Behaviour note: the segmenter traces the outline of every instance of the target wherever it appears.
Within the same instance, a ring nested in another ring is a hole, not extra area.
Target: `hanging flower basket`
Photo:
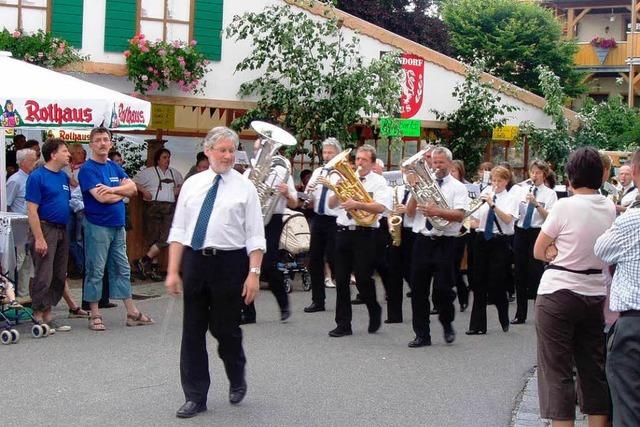
[[[608,55],[609,51],[617,46],[616,40],[612,38],[608,39],[599,36],[592,39],[590,44],[593,46],[597,56],[600,62],[600,65],[604,63]]]
[[[162,91],[167,90],[171,84],[176,84],[182,91],[197,94],[203,94],[207,83],[203,78],[208,71],[209,61],[195,47],[197,43],[194,39],[188,43],[179,41],[167,42],[161,41],[149,42],[142,33],[129,40],[129,48],[124,52],[129,80],[133,82],[137,92],[144,94],[148,91],[158,90]]]
[[[0,32],[0,51],[7,51],[11,52],[13,58],[25,61],[40,66],[47,68],[59,68],[72,63],[87,60],[89,56],[81,56],[76,49],[71,46],[66,40],[53,36],[49,33],[40,30],[31,34],[26,34],[20,30],[9,32],[6,28]]]

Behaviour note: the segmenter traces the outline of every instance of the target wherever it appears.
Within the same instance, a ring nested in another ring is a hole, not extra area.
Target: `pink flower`
[[[179,80],[178,83],[178,85],[183,86],[185,85],[183,84],[185,84],[183,80]]]
[[[152,69],[154,68],[150,66],[146,69],[150,72],[153,72],[154,69]]]
[[[175,48],[180,48],[181,44],[179,40],[174,40],[176,41],[172,41],[174,42],[172,43]]]
[[[144,45],[140,47],[140,50],[144,53],[145,53],[149,52],[149,48],[145,45]]]
[[[195,46],[197,43],[198,42],[194,39],[195,40],[191,40],[190,43],[191,46]]]
[[[127,58],[131,55],[131,52],[128,50],[124,51],[124,55],[126,59]]]
[[[67,45],[63,42],[61,42],[59,46],[61,48],[59,49],[64,49],[66,46]]]
[[[142,75],[141,78],[141,80],[146,82],[148,80],[148,76],[146,75]]]
[[[166,54],[166,50],[162,49],[160,49],[159,51],[158,49],[158,54],[161,56],[165,56]]]
[[[159,88],[159,84],[155,81],[153,81],[149,86],[149,90],[155,90]]]
[[[13,37],[16,38],[20,37],[21,36],[21,32],[19,30],[15,30],[12,34]]]

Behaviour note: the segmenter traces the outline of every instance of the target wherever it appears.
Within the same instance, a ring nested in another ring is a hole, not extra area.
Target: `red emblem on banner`
[[[401,118],[411,118],[419,111],[422,105],[424,89],[424,59],[413,54],[403,53],[400,58],[403,76],[402,83],[401,108]]]

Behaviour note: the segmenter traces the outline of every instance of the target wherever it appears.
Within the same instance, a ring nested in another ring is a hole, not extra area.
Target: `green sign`
[[[421,121],[419,120],[402,119],[392,118],[380,118],[380,136],[399,137],[421,137]]]

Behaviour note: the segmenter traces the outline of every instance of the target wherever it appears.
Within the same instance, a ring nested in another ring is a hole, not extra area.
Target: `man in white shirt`
[[[415,215],[413,223],[413,231],[416,235],[412,256],[411,291],[414,338],[408,345],[412,348],[422,347],[431,345],[429,313],[430,312],[429,289],[432,277],[434,280],[433,301],[438,310],[439,320],[443,326],[445,343],[451,344],[455,339],[455,331],[452,324],[455,316],[455,309],[453,303],[455,299],[454,284],[454,264],[455,239],[461,227],[465,212],[470,202],[466,186],[449,174],[452,158],[451,151],[444,147],[435,147],[431,152],[432,167],[435,171],[436,182],[449,208],[439,206],[432,202],[419,205],[413,197],[407,207],[409,215]],[[434,218],[440,218],[449,222],[446,226],[436,227],[432,225]]]
[[[210,384],[206,338],[207,329],[219,342],[218,352],[230,382],[229,401],[233,404],[239,403],[246,395],[245,365],[246,361],[242,343],[242,331],[239,325],[241,305],[253,302],[259,291],[260,266],[266,246],[262,216],[257,191],[250,181],[233,169],[238,138],[236,133],[225,127],[215,127],[204,138],[204,148],[211,168],[193,176],[185,183],[178,199],[169,238],[169,260],[166,287],[169,294],[176,295],[182,292],[184,282],[184,319],[180,361],[182,385],[186,401],[176,413],[177,417],[188,418],[206,410],[207,395]]]
[[[309,267],[311,278],[311,289],[312,303],[303,310],[308,313],[325,311],[325,279],[324,269],[325,258],[334,272],[334,254],[337,210],[329,207],[328,202],[333,192],[326,187],[318,184],[318,177],[327,175],[328,171],[322,166],[314,170],[305,190],[310,196],[309,202],[313,204],[314,215],[311,222],[311,236],[309,256],[310,260]],[[342,151],[342,146],[336,138],[327,138],[322,144],[322,157],[325,164]]]
[[[290,307],[287,293],[285,288],[283,272],[276,267],[279,260],[279,243],[283,227],[283,215],[286,207],[293,208],[297,207],[298,201],[293,179],[290,173],[292,169],[288,160],[285,159],[287,166],[277,165],[270,170],[270,177],[267,181],[277,192],[274,199],[270,199],[272,213],[265,226],[266,250],[261,264],[263,278],[269,283],[269,287],[277,301],[281,314],[280,319],[283,323],[291,316]],[[243,306],[241,324],[256,323],[256,314],[255,305],[251,303]],[[254,150],[257,160],[261,147],[261,139],[255,141]],[[252,170],[248,170],[243,174],[248,177]],[[265,218],[265,210],[263,206],[263,221]]]
[[[377,301],[373,273],[376,253],[375,232],[380,225],[378,219],[385,209],[392,209],[391,196],[385,178],[373,172],[372,168],[376,158],[376,151],[373,146],[366,144],[357,148],[355,163],[358,169],[355,174],[371,197],[371,202],[349,198],[340,201],[335,193],[329,198],[329,207],[338,209],[335,255],[336,297],[336,312],[335,319],[337,327],[329,332],[330,337],[342,337],[352,334],[351,324],[352,314],[350,295],[350,275],[353,270],[356,280],[358,290],[367,307],[369,314],[368,333],[374,333],[380,328],[382,308]],[[374,217],[375,221],[368,225],[357,223],[352,214],[356,211],[367,213],[369,217]]]
[[[550,171],[548,165],[540,160],[533,160],[529,166],[529,173],[530,179],[521,184],[519,210],[519,218],[515,227],[514,244],[517,308],[516,315],[510,324],[524,324],[527,318],[528,306],[528,299],[535,299],[540,279],[544,271],[544,263],[534,258],[533,253],[533,247],[543,224],[549,212],[558,199],[556,192],[545,185],[545,180]]]

